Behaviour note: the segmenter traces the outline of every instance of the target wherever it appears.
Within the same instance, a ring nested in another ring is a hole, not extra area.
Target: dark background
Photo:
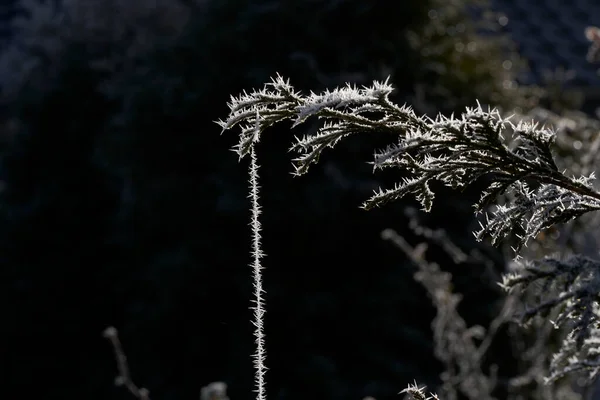
[[[149,46],[112,70],[98,68],[95,61],[126,53],[140,25],[150,30],[158,22],[135,18],[120,39],[43,29],[14,29],[4,48],[0,180],[0,394],[1,398],[124,399],[132,396],[112,384],[117,371],[110,345],[101,335],[109,324],[118,328],[136,382],[150,389],[152,399],[194,399],[204,385],[217,380],[227,382],[231,400],[249,400],[253,397],[250,243],[247,159],[239,163],[231,148],[237,142],[234,131],[221,135],[215,120],[227,117],[229,96],[260,87],[278,72],[298,89],[315,92],[351,81],[360,85],[391,76],[396,103],[411,102],[419,113],[450,113],[475,104],[475,100],[507,107],[529,107],[537,100],[517,83],[519,61],[510,44],[495,32],[497,18],[484,19],[472,1],[412,0],[371,2],[355,0],[225,0],[197,2],[189,10],[189,20],[177,35],[163,34],[158,27]],[[308,123],[290,132],[289,124],[271,129],[257,148],[261,170],[264,229],[268,395],[272,399],[390,399],[414,380],[436,386],[441,367],[432,356],[430,321],[435,314],[424,290],[411,279],[414,269],[397,249],[380,239],[381,230],[393,227],[415,245],[421,240],[408,231],[404,208],[415,204],[410,198],[368,213],[357,207],[380,185],[393,185],[400,172],[373,175],[367,162],[375,149],[389,143],[386,137],[354,137],[328,153],[309,175],[292,179],[289,146],[293,137],[316,127]],[[425,225],[444,228],[465,251],[478,246],[502,269],[500,252],[475,242],[471,233],[477,226],[470,207],[478,192],[454,193],[441,188],[433,212],[421,217]],[[456,265],[434,245],[427,256],[454,273],[456,291],[464,292],[463,314],[470,323],[486,323],[493,315],[499,293],[480,265]],[[39,44],[51,37],[62,43],[58,54]],[[31,9],[16,9],[14,14],[34,25]],[[74,18],[61,21],[86,31],[87,21]],[[5,66],[16,50],[20,64],[10,69]],[[505,59],[512,59],[513,68],[502,67]],[[507,366],[512,356],[504,350]]]

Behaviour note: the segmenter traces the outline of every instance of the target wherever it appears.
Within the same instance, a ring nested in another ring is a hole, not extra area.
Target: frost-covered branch
[[[408,384],[410,385],[399,393],[406,393],[410,400],[439,400],[438,394],[430,393],[430,396],[427,396],[425,392],[425,387],[419,387],[416,382],[412,385]]]
[[[434,119],[424,116],[417,116],[409,106],[397,106],[388,99],[394,89],[386,82],[374,82],[372,86],[359,89],[350,85],[320,94],[302,95],[279,75],[261,90],[231,98],[229,117],[218,123],[225,131],[239,125],[241,129],[240,140],[235,150],[241,159],[249,153],[252,145],[267,128],[279,122],[291,120],[294,127],[313,116],[326,121],[315,134],[297,138],[291,149],[298,155],[293,161],[296,176],[306,173],[312,163],[317,163],[324,149],[334,147],[342,138],[359,133],[381,133],[392,134],[397,142],[375,153],[372,163],[375,170],[393,167],[401,169],[409,174],[392,189],[380,190],[362,205],[367,210],[408,195],[413,194],[427,212],[431,209],[435,196],[429,185],[434,181],[439,181],[450,187],[463,189],[483,177],[492,177],[491,182],[475,206],[476,213],[481,213],[503,193],[513,197],[509,204],[497,205],[475,236],[480,240],[489,234],[494,244],[514,231],[520,236],[515,252],[543,230],[557,223],[566,222],[587,212],[600,209],[600,195],[590,183],[596,176],[568,177],[559,171],[553,159],[551,148],[555,138],[554,131],[533,123],[519,122],[514,124],[510,118],[503,118],[497,109],[485,109],[480,105],[468,109],[458,117],[446,117],[441,115]]]
[[[509,291],[533,289],[538,297],[534,306],[526,306],[520,317],[520,322],[527,322],[536,316],[547,316],[550,311],[556,311],[557,316],[553,322],[556,327],[565,328],[568,333],[563,341],[559,350],[553,357],[550,367],[550,374],[547,381],[554,381],[571,372],[587,370],[590,378],[595,378],[600,371],[600,311],[599,307],[600,279],[600,262],[580,255],[575,255],[563,260],[550,257],[537,261],[516,264],[517,268],[503,278],[502,287]]]

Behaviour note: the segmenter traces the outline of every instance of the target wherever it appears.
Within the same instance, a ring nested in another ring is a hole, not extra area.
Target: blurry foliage
[[[418,56],[419,73],[416,79],[416,90],[415,107],[419,108],[424,99],[434,105],[419,111],[435,114],[439,111],[446,112],[454,111],[473,104],[475,99],[496,107],[527,110],[535,106],[543,92],[542,88],[521,86],[516,82],[519,75],[526,67],[509,38],[501,33],[503,21],[503,15],[492,10],[486,0],[465,1],[461,0],[435,0],[428,12],[429,21],[419,29],[408,31],[409,42]]]

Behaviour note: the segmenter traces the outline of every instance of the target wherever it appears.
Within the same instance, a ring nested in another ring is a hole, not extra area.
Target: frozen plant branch
[[[324,121],[316,133],[297,138],[290,149],[297,155],[292,160],[296,176],[305,174],[327,148],[332,148],[344,138],[357,133],[378,133],[391,135],[393,143],[375,153],[371,163],[375,170],[398,168],[408,175],[390,189],[381,189],[363,203],[363,208],[370,209],[412,194],[426,211],[430,211],[434,200],[431,184],[436,181],[454,189],[463,189],[484,177],[489,184],[473,207],[476,214],[487,212],[475,237],[480,240],[489,235],[494,244],[512,234],[517,236],[516,253],[542,231],[555,224],[567,222],[588,212],[600,210],[600,193],[593,188],[594,173],[571,178],[558,170],[552,152],[556,132],[543,126],[502,117],[497,109],[483,108],[479,103],[458,116],[417,116],[409,106],[398,106],[388,99],[393,90],[387,80],[359,89],[350,85],[319,94],[302,95],[279,75],[261,90],[231,98],[228,118],[217,122],[224,131],[239,126],[241,130],[238,143],[234,148],[240,159],[250,154],[254,270],[256,343],[255,364],[259,400],[264,400],[264,335],[262,328],[264,313],[262,293],[260,234],[256,156],[253,149],[266,129],[280,122],[291,121],[294,128],[313,116]],[[550,381],[565,373],[587,369],[594,377],[600,369],[598,354],[598,294],[600,290],[600,266],[592,260],[575,257],[565,262],[547,259],[506,277],[503,284],[507,288],[541,283],[541,298],[537,305],[525,312],[525,318],[552,310],[560,310],[555,324],[565,326],[571,330],[552,362]],[[418,277],[431,293],[441,315],[436,324],[455,333],[458,340],[444,342],[444,337],[439,338],[439,356],[447,361],[450,372],[447,379],[448,387],[460,384],[463,392],[480,395],[489,392],[495,381],[480,374],[478,381],[460,382],[450,379],[467,376],[468,366],[479,365],[481,354],[471,341],[476,330],[468,329],[462,320],[445,320],[459,302],[459,297],[443,289],[450,279],[422,259],[423,250],[405,249],[416,264],[424,267]],[[458,357],[460,347],[469,349],[472,359]],[[416,387],[412,389],[412,396],[425,395]],[[497,198],[504,194],[507,200],[499,204]],[[465,256],[456,251],[457,260]]]
[[[400,394],[405,393],[407,394],[410,400],[440,400],[437,394],[431,393],[429,397],[425,393],[425,387],[419,387],[416,382],[412,385],[409,384],[407,388],[401,391]]]
[[[568,333],[562,343],[558,352],[554,354],[550,367],[550,376],[546,378],[548,382],[554,381],[569,373],[580,371],[587,371],[589,380],[597,377],[600,372],[600,311],[599,307],[600,279],[600,262],[581,255],[573,255],[563,260],[551,257],[542,260],[522,262],[516,265],[516,270],[504,276],[501,286],[508,291],[523,291],[533,288],[538,298],[535,305],[531,307],[526,306],[520,317],[520,322],[527,322],[536,316],[546,316],[551,311],[556,311],[556,317],[553,323],[556,327],[566,328]]]
[[[266,311],[265,305],[262,274],[263,267],[261,261],[264,256],[261,244],[261,227],[260,218],[261,210],[259,200],[258,170],[259,168],[254,147],[252,145],[251,150],[251,161],[249,171],[251,204],[252,254],[253,259],[252,263],[253,277],[254,299],[253,313],[254,319],[253,323],[255,328],[254,334],[255,338],[256,350],[254,355],[255,379],[257,396],[257,400],[266,400],[266,389],[265,376],[267,368],[265,363],[266,355],[264,324],[264,318]]]
[[[494,244],[514,231],[523,233],[518,235],[517,252],[541,231],[557,223],[566,222],[585,213],[600,209],[600,195],[591,184],[594,174],[577,178],[569,177],[558,171],[551,152],[555,131],[530,123],[513,123],[510,118],[503,118],[497,109],[485,109],[479,104],[473,108],[469,108],[458,117],[447,117],[440,115],[434,119],[424,116],[417,116],[409,106],[397,106],[388,99],[394,89],[386,82],[374,82],[372,86],[359,89],[350,85],[320,94],[302,95],[279,75],[261,90],[231,98],[229,116],[218,123],[224,131],[240,125],[240,139],[234,150],[240,158],[245,157],[267,128],[279,122],[292,121],[294,127],[314,116],[325,121],[315,134],[297,138],[291,148],[297,155],[293,160],[296,175],[306,174],[310,165],[317,162],[324,149],[333,147],[343,138],[359,133],[390,133],[397,142],[375,152],[372,164],[376,170],[392,167],[399,168],[410,174],[392,189],[380,190],[363,204],[363,208],[370,209],[411,194],[419,201],[425,211],[430,211],[435,195],[429,186],[434,180],[456,189],[463,189],[483,177],[492,177],[491,182],[475,206],[475,213],[481,213],[503,193],[512,195],[512,201],[503,205],[497,205],[476,234],[478,241],[489,234]]]

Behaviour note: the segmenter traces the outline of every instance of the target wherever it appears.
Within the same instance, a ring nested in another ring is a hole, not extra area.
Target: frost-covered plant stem
[[[252,308],[254,311],[254,320],[253,322],[255,329],[254,333],[256,346],[256,351],[253,356],[254,360],[257,400],[266,400],[265,382],[266,364],[265,366],[266,353],[264,337],[264,317],[266,310],[264,306],[262,273],[263,267],[260,261],[264,255],[261,245],[261,224],[259,219],[261,212],[258,179],[259,177],[258,172],[259,166],[257,160],[255,149],[253,144],[250,153],[249,182],[250,182],[250,196],[252,205],[251,218],[252,240],[252,262],[254,294],[254,305]]]

